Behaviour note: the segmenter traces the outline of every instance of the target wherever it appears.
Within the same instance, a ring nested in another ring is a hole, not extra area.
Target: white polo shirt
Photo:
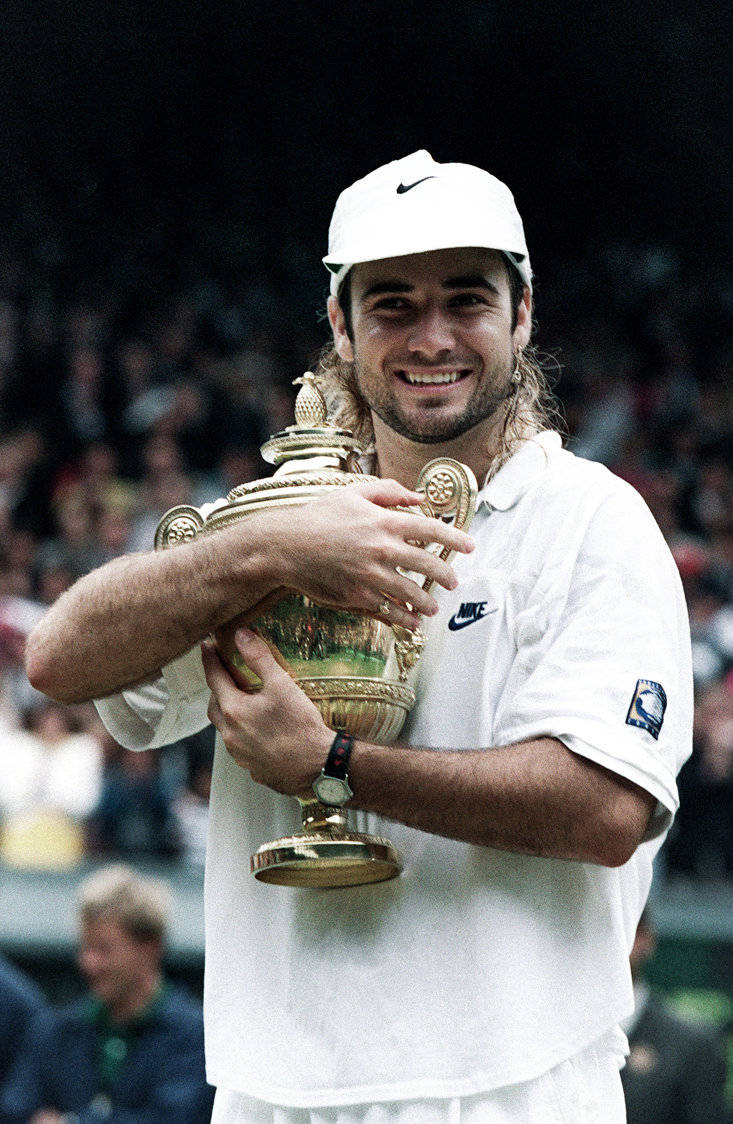
[[[206,1045],[208,1081],[278,1104],[311,1107],[398,1099],[467,1096],[535,1077],[583,1048],[628,1015],[634,1006],[627,956],[651,879],[651,863],[678,804],[675,777],[691,748],[692,682],[687,614],[677,569],[642,498],[605,469],[562,450],[557,435],[546,432],[525,443],[482,492],[472,531],[477,550],[454,561],[459,588],[435,593],[441,611],[425,625],[427,640],[417,681],[418,699],[401,742],[437,747],[476,749],[546,735],[648,789],[658,800],[648,839],[622,868],[518,855],[444,839],[363,813],[349,814],[354,828],[389,837],[405,856],[405,871],[392,882],[340,890],[292,889],[261,884],[249,874],[249,855],[260,843],[299,829],[298,804],[257,785],[216,745],[206,878]],[[196,652],[166,668],[164,681],[97,704],[107,726],[122,743],[139,747],[166,743],[205,724],[208,693]]]

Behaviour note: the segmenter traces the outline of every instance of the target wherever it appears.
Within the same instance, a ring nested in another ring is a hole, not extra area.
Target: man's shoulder
[[[27,1016],[46,1008],[47,1002],[41,989],[33,980],[26,976],[11,962],[4,957],[0,957],[0,1006],[5,1013],[12,1011]]]
[[[528,503],[535,511],[545,512],[549,520],[553,520],[558,509],[562,509],[568,518],[574,513],[580,519],[592,518],[593,514],[610,504],[613,510],[627,512],[635,519],[648,520],[650,513],[644,499],[634,487],[603,464],[577,456],[571,449],[551,446],[547,449],[544,470],[535,474],[531,487],[524,493]]]
[[[563,447],[555,451],[548,464],[552,471],[546,474],[547,481],[560,487],[570,484],[579,485],[586,488],[590,491],[603,496],[616,494],[640,498],[634,487],[604,464],[576,455],[571,448]]]

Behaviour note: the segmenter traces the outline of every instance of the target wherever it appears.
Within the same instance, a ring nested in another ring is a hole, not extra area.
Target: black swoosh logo
[[[471,617],[464,619],[457,619],[456,614],[449,620],[448,625],[449,630],[454,631],[460,630],[483,619],[492,613],[497,611],[497,607],[488,610],[480,616],[476,617]]]
[[[398,194],[402,194],[408,192],[421,183],[433,178],[437,178],[434,176],[427,176],[408,185],[400,183],[396,190]]]

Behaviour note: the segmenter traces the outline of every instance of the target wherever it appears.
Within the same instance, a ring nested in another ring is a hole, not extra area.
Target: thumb
[[[264,639],[248,628],[243,627],[238,629],[235,635],[235,643],[246,665],[265,683],[276,674],[287,674],[278,663]]]

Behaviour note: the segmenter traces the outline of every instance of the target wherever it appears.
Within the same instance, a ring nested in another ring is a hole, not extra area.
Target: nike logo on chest
[[[453,631],[457,631],[477,622],[487,616],[497,611],[497,607],[487,608],[487,601],[461,603],[459,609],[451,618],[448,623],[449,630]]]

